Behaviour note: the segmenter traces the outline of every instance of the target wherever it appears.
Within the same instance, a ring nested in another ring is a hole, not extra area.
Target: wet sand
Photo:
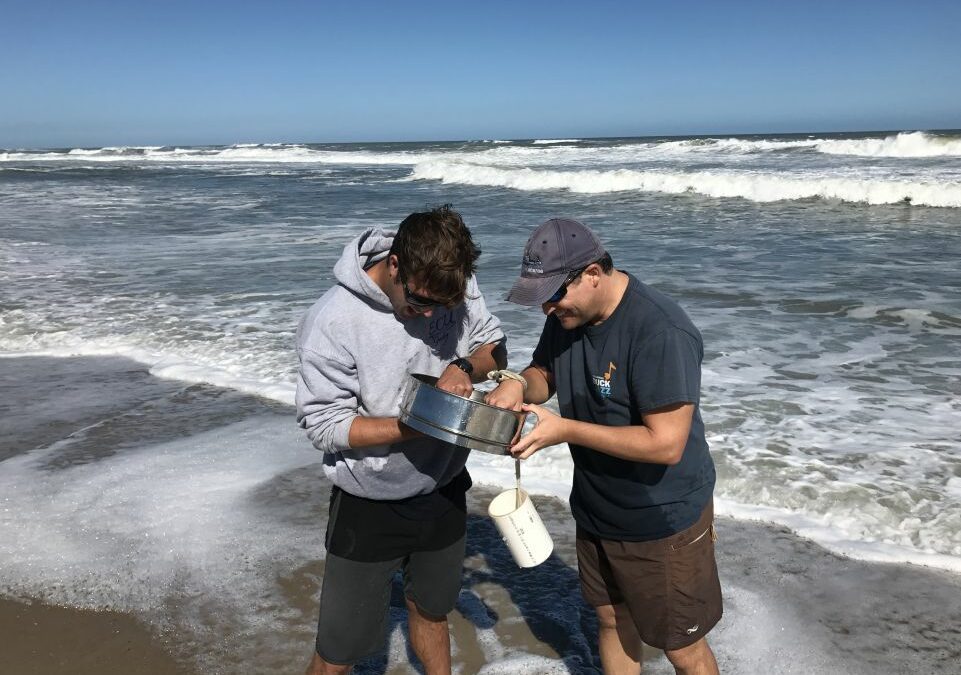
[[[187,672],[178,666],[158,637],[146,626],[129,615],[113,612],[95,612],[52,606],[36,602],[18,602],[0,599],[0,633],[3,637],[3,646],[0,650],[0,672],[12,675],[46,675],[54,673],[70,673],[76,675],[99,675],[103,673],[150,673],[156,675],[179,675]]]
[[[0,556],[0,673],[121,673],[302,672],[312,647],[319,583],[323,575],[322,538],[329,489],[315,463],[277,473],[250,493],[248,502],[304,536],[299,548],[278,552],[260,616],[281,618],[264,625],[241,612],[230,615],[231,601],[205,596],[188,586],[170,589],[159,606],[128,611],[91,611],[90,606],[124,607],[123,598],[97,597],[98,589],[52,589],[29,600],[8,584],[9,572],[23,568],[17,549]],[[710,637],[724,673],[961,673],[961,576],[914,566],[865,563],[839,557],[777,526],[718,518],[718,557],[725,594],[725,617]],[[100,462],[147,445],[201,437],[248,419],[268,438],[282,439],[293,424],[291,411],[274,403],[215,388],[153,378],[140,365],[118,358],[26,358],[0,358],[0,478],[6,460],[34,453],[44,472]],[[572,526],[565,503],[535,496],[535,503],[555,542],[555,555],[536,569],[518,570],[486,515],[486,505],[499,489],[477,485],[471,490],[468,545],[463,592],[451,620],[457,673],[597,673],[594,616],[578,597]],[[360,673],[409,673],[402,600],[396,593],[390,615],[390,649],[356,669]],[[645,673],[673,672],[660,653],[649,650]],[[59,606],[79,594],[86,609]],[[0,514],[0,530],[22,526]],[[228,564],[243,572],[243,559]],[[264,447],[264,458],[277,449]]]

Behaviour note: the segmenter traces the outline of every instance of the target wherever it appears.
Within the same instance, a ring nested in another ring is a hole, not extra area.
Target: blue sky
[[[166,1],[68,2],[0,0],[0,147],[35,147],[254,142],[532,138],[678,134],[961,128],[961,3],[957,2],[610,2],[321,2]]]

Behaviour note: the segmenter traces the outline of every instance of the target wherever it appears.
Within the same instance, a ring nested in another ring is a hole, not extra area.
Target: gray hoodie
[[[454,309],[438,308],[429,318],[421,316],[402,322],[394,313],[388,298],[364,270],[387,255],[395,233],[371,229],[347,245],[333,272],[338,282],[308,310],[299,327],[297,341],[300,364],[296,394],[297,420],[316,448],[324,452],[324,471],[331,481],[349,493],[365,498],[393,500],[430,492],[450,481],[464,466],[469,451],[428,437],[388,445],[351,449],[348,443],[348,432],[355,416],[398,417],[399,403],[409,372],[439,376],[452,359],[470,354],[483,345],[505,340],[498,321],[488,310],[473,276],[468,282],[466,301]]]

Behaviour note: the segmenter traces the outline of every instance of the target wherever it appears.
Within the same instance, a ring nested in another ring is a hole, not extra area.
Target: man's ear
[[[593,287],[597,287],[602,273],[602,270],[600,265],[596,263],[592,263],[585,271],[583,274],[587,274],[590,278]]]

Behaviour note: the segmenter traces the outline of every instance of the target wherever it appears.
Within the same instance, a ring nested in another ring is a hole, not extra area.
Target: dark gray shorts
[[[440,550],[417,552],[396,560],[377,562],[358,562],[328,554],[324,573],[316,645],[317,653],[327,662],[339,665],[353,664],[380,650],[385,644],[388,610],[394,573],[399,569],[403,570],[405,595],[427,614],[439,617],[448,614],[455,606],[461,585],[462,568],[465,550],[465,537]]]
[[[697,522],[686,530],[660,540],[636,542],[601,539],[577,527],[576,544],[582,593],[586,601],[594,607],[626,604],[642,641],[651,646],[669,650],[679,649],[692,644],[704,636],[717,624],[722,614],[722,599],[714,552],[713,504],[708,504]]]
[[[335,488],[332,493],[326,542],[328,549],[321,595],[316,651],[326,662],[339,665],[353,664],[380,650],[384,646],[393,578],[402,569],[405,595],[426,615],[444,617],[454,608],[460,590],[466,537],[466,491],[471,484],[466,470],[447,485],[430,494],[397,501],[379,501],[359,498]]]

